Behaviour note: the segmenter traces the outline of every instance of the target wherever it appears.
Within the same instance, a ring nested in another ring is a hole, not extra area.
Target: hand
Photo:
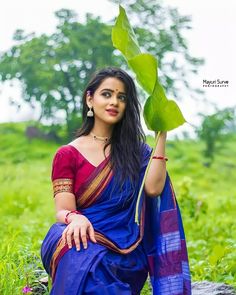
[[[84,249],[88,248],[87,247],[87,234],[88,236],[92,242],[96,243],[95,235],[93,227],[90,221],[83,215],[78,214],[80,215],[75,215],[71,216],[72,220],[65,229],[62,234],[62,239],[64,243],[64,244],[68,244],[69,248],[72,248],[72,241],[74,237],[74,239],[77,251],[81,250],[80,249],[80,242],[84,243],[83,244]]]
[[[160,139],[161,137],[166,138],[167,136],[167,131],[161,131],[160,134]],[[155,131],[155,139],[157,137],[158,133],[159,132]]]

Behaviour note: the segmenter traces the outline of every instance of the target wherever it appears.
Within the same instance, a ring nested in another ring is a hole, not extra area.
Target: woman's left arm
[[[163,159],[152,159],[151,162],[150,166],[146,179],[144,187],[145,191],[148,196],[153,197],[160,195],[164,187],[166,176],[166,161]],[[165,157],[165,148],[167,133],[165,132],[161,132],[158,143],[154,152],[153,156],[157,156]]]

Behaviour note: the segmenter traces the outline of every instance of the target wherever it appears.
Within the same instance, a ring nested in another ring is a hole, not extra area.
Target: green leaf
[[[167,99],[165,92],[158,80],[158,63],[156,59],[153,55],[146,53],[141,53],[135,34],[130,24],[125,11],[123,7],[119,6],[120,13],[112,30],[112,38],[113,46],[122,52],[130,67],[136,75],[137,80],[145,91],[150,95],[145,104],[144,109],[144,117],[147,127],[151,130],[158,132],[156,140],[156,147],[160,135],[160,131],[166,131],[174,129],[185,122],[185,120],[180,110],[175,102]],[[139,206],[144,185],[150,165],[152,157],[152,155],[148,164],[145,173],[139,192],[136,205],[135,218],[135,222],[139,224]],[[154,153],[155,148],[153,150]]]
[[[146,53],[141,53],[136,36],[130,24],[124,8],[119,6],[120,13],[112,30],[112,38],[113,46],[120,50],[126,59],[130,67],[136,75],[137,80],[143,89],[150,95],[144,106],[144,118],[147,126],[150,130],[157,131],[169,131],[183,124],[185,120],[177,104],[173,101],[167,99],[165,92],[158,80],[158,61],[153,55]]]
[[[144,109],[144,119],[148,129],[158,131],[168,131],[173,129],[177,127],[185,122],[185,120],[177,104],[172,100],[167,99],[163,88],[159,82],[157,81],[153,94],[148,98],[145,104]]]
[[[116,21],[115,25],[112,30],[112,38],[113,46],[120,50],[126,58],[127,60],[133,57],[141,52],[139,48],[137,39],[135,34],[130,24],[125,11],[123,7],[119,5],[119,16]]]
[[[142,54],[137,55],[129,60],[128,63],[132,69],[136,74],[136,78],[139,83],[147,93],[152,94],[152,93],[154,89],[157,78],[157,62],[156,58],[152,55],[150,54],[146,54],[142,53]],[[142,68],[142,71],[139,70]]]

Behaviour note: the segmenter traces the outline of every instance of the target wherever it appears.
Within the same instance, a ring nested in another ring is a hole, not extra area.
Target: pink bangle
[[[76,210],[71,210],[73,211],[70,211],[66,214],[65,219],[65,223],[68,224],[69,222],[68,223],[68,218],[70,214],[81,214],[81,212]]]
[[[168,158],[163,156],[153,156],[152,159],[158,159],[168,161]]]

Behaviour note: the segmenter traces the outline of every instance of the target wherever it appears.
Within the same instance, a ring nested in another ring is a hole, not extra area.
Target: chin
[[[122,117],[118,116],[120,117],[115,117],[104,115],[102,116],[97,116],[97,118],[99,121],[103,121],[105,123],[109,125],[114,125],[121,121],[122,119]]]
[[[116,124],[121,120],[119,119],[111,119],[113,120],[109,119],[111,120],[107,119],[109,120],[104,120],[104,122],[106,122],[108,124],[112,125]]]

